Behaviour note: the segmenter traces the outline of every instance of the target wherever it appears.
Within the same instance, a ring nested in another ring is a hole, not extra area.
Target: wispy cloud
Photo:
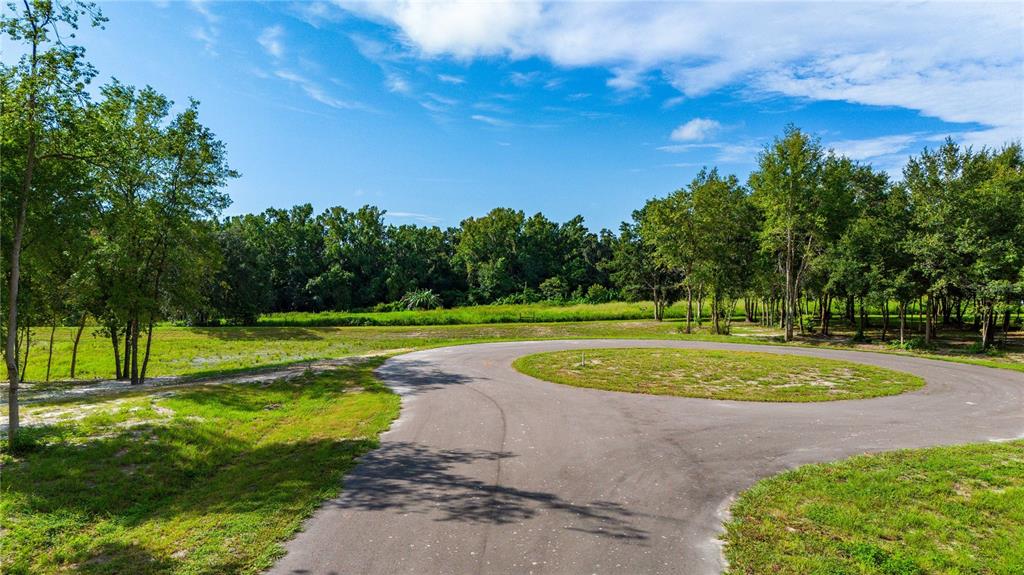
[[[284,53],[284,46],[282,38],[284,33],[283,27],[279,25],[275,25],[263,29],[257,40],[267,53],[276,58],[280,58]]]
[[[475,114],[470,116],[471,119],[495,127],[509,127],[513,125],[512,122],[491,116],[482,114]]]
[[[703,118],[695,118],[674,129],[670,135],[670,140],[682,142],[702,141],[712,134],[718,131],[721,127],[720,123],[714,120]]]
[[[191,35],[191,37],[201,43],[205,52],[212,56],[218,55],[216,48],[217,40],[217,30],[215,27],[201,26],[193,29]]]
[[[442,82],[449,84],[457,85],[461,85],[466,83],[466,79],[464,77],[446,74],[438,74],[437,79]]]
[[[195,12],[201,15],[210,23],[215,23],[219,21],[219,16],[209,9],[209,3],[205,0],[189,0],[189,7]]]
[[[287,81],[298,87],[310,98],[324,105],[337,109],[364,110],[369,110],[367,106],[359,102],[341,99],[332,95],[317,83],[297,73],[287,70],[275,70],[274,75],[279,78]]]
[[[410,219],[431,224],[437,224],[441,222],[442,218],[436,216],[414,212],[398,211],[387,211],[385,215],[387,217],[399,219]]]
[[[189,8],[194,12],[200,15],[205,22],[204,24],[193,29],[191,37],[203,44],[204,51],[211,56],[218,56],[217,48],[220,32],[218,25],[220,19],[218,15],[211,10],[206,0],[190,0],[188,4]]]
[[[671,153],[686,153],[698,151],[710,152],[708,159],[697,162],[702,164],[720,163],[727,164],[752,162],[762,147],[752,143],[735,143],[715,142],[710,143],[673,144],[657,147],[661,151]],[[685,165],[693,162],[683,162],[675,165]]]
[[[854,160],[869,160],[900,153],[908,150],[910,146],[921,138],[921,134],[898,134],[872,138],[842,140],[832,142],[826,145],[840,155],[844,155]]]
[[[385,83],[389,91],[404,94],[408,94],[411,92],[411,88],[408,82],[404,77],[397,73],[393,72],[386,74],[386,78]]]

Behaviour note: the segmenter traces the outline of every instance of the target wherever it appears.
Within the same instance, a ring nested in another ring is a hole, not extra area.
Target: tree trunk
[[[696,322],[699,328],[702,326],[703,310],[704,290],[703,285],[698,286],[697,303],[697,309]]]
[[[905,342],[906,314],[907,302],[902,299],[899,303],[899,318],[900,322],[899,331],[900,343],[902,346]]]
[[[719,297],[716,290],[712,295],[712,302],[713,329],[715,334],[720,334],[720,312],[719,308],[720,306]]]
[[[27,380],[27,366],[29,358],[31,342],[31,336],[32,334],[30,321],[25,321],[26,325],[22,328],[25,334],[22,359],[21,373],[22,381]]]
[[[85,327],[88,315],[88,314],[83,313],[74,339],[70,369],[70,379],[74,379],[76,372],[77,353],[80,339]]]
[[[829,325],[831,313],[830,306],[831,306],[830,295],[826,291],[822,296],[822,301],[820,305],[820,318],[821,332],[823,336],[829,336]]]
[[[125,329],[124,344],[124,353],[123,362],[121,370],[121,378],[125,379],[129,379],[130,375],[131,338],[131,320],[126,325]]]
[[[692,294],[692,287],[687,284],[687,309],[686,320],[685,333],[690,334],[691,332],[691,326],[693,309]]]
[[[153,321],[151,317],[148,322],[145,352],[140,377],[141,383],[144,383],[146,376],[150,355],[153,329]]]
[[[114,354],[115,366],[115,377],[118,381],[122,379],[121,358],[119,347],[119,339],[117,333],[116,324],[112,323],[110,327],[112,345]]]
[[[787,342],[792,341],[794,336],[793,323],[793,316],[796,306],[795,300],[796,296],[795,291],[794,262],[794,250],[792,233],[792,229],[787,229],[787,241],[785,267],[785,297],[784,338]]]
[[[866,328],[867,316],[864,305],[864,297],[860,296],[858,301],[859,307],[859,321],[857,331],[857,333],[860,338],[864,338]]]
[[[983,348],[987,348],[993,343],[994,337],[993,331],[994,325],[994,311],[991,305],[987,303],[983,305],[981,335]]]
[[[49,339],[49,344],[47,364],[45,380],[46,382],[50,381],[52,363],[54,339],[57,323],[56,318],[54,318],[51,327],[51,331]]]
[[[924,336],[926,345],[930,345],[933,338],[933,328],[934,324],[933,320],[934,312],[934,299],[932,295],[928,293],[925,312],[925,332]]]
[[[888,327],[889,323],[889,302],[886,298],[883,303],[882,310],[882,324],[881,339],[883,342],[886,340]]]
[[[10,268],[8,282],[7,338],[5,348],[5,360],[9,384],[8,397],[8,432],[9,444],[13,446],[16,440],[20,422],[19,413],[18,392],[21,374],[19,370],[17,342],[18,334],[18,293],[20,286],[20,258],[27,215],[28,194],[34,169],[35,137],[34,132],[30,137],[28,145],[29,152],[18,215],[15,225],[10,260]]]
[[[131,385],[136,385],[140,383],[139,378],[138,349],[138,329],[139,325],[137,316],[132,319],[132,337],[131,346],[132,350],[131,355],[131,377],[130,379]]]

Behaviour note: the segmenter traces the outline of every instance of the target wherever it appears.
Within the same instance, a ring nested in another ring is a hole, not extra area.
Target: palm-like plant
[[[416,290],[407,292],[400,301],[401,306],[408,310],[417,310],[434,309],[442,307],[442,303],[440,297],[430,289],[425,289],[421,290]]]

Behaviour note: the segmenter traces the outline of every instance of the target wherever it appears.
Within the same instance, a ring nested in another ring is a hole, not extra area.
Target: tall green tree
[[[790,125],[782,138],[777,138],[761,152],[758,158],[758,169],[750,175],[749,184],[753,191],[752,198],[764,216],[761,237],[761,248],[776,256],[778,268],[784,280],[784,305],[785,339],[790,342],[794,336],[794,321],[799,312],[798,298],[803,277],[816,246],[815,241],[822,222],[817,216],[823,185],[824,153],[819,141]]]
[[[96,27],[105,20],[93,4],[84,2],[64,3],[51,0],[24,0],[20,3],[10,3],[0,18],[0,27],[19,56],[14,64],[1,66],[0,121],[6,184],[3,209],[5,220],[13,223],[9,239],[5,240],[5,253],[9,254],[6,269],[7,291],[4,348],[9,385],[9,438],[15,443],[19,424],[18,391],[21,376],[18,363],[19,293],[21,286],[21,256],[26,237],[32,235],[37,222],[30,218],[32,207],[52,201],[54,192],[36,180],[36,175],[50,164],[66,160],[75,161],[80,153],[80,142],[75,128],[82,115],[82,107],[87,98],[85,87],[95,73],[84,59],[84,50],[64,42],[63,37],[71,38],[81,19]]]
[[[145,379],[152,339],[152,326],[169,307],[195,307],[202,299],[197,289],[215,269],[215,238],[209,221],[231,202],[221,189],[236,173],[227,166],[225,145],[198,120],[198,103],[194,101],[182,112],[171,118],[169,100],[149,87],[140,90],[115,82],[103,88],[103,100],[93,109],[97,156],[96,185],[104,206],[99,236],[102,267],[113,281],[107,304],[111,311],[107,316],[124,324],[125,343],[122,375],[136,385]],[[146,345],[141,359],[139,345],[143,330],[146,334]],[[116,334],[117,324],[107,327]]]

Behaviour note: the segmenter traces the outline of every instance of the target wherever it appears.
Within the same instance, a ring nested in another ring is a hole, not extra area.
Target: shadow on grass
[[[337,492],[342,475],[354,465],[356,458],[378,445],[373,439],[334,440],[313,438],[254,446],[210,425],[195,425],[183,418],[161,427],[142,426],[82,443],[60,443],[39,447],[4,467],[3,495],[8,505],[4,550],[4,573],[29,573],[67,569],[88,574],[197,572],[202,573],[230,573],[267,567],[274,556],[277,542],[287,537],[319,502]],[[245,403],[237,408],[264,409]]]
[[[205,336],[225,340],[262,341],[288,340],[307,341],[324,340],[324,334],[315,329],[300,327],[286,327],[268,326],[264,327],[258,326],[224,326],[222,327],[203,327],[189,328],[192,332]]]

